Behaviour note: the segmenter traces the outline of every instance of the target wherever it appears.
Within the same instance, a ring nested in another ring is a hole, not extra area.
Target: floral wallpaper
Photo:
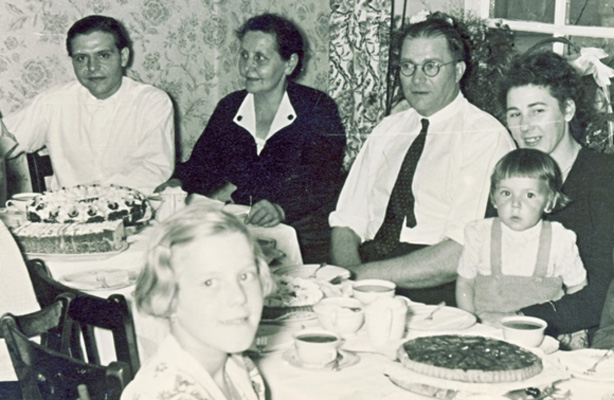
[[[166,91],[174,101],[177,121],[178,148],[182,160],[186,159],[218,101],[225,95],[242,87],[237,66],[238,42],[234,32],[248,17],[265,12],[272,12],[287,16],[300,27],[309,43],[310,55],[301,83],[326,91],[328,87],[328,56],[330,4],[328,0],[303,0],[299,2],[264,0],[0,0],[0,113],[7,115],[19,109],[37,94],[51,87],[75,79],[71,63],[65,48],[66,32],[75,21],[90,14],[101,14],[113,17],[124,23],[132,40],[133,60],[127,71],[128,76],[156,86]],[[13,186],[23,185],[25,161],[21,158],[9,164],[9,177]]]

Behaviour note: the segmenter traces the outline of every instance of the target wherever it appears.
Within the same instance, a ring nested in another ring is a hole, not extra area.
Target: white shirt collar
[[[108,106],[115,105],[119,100],[122,97],[121,94],[125,89],[128,85],[125,77],[123,75],[121,85],[117,91],[112,95],[105,99],[99,99],[94,96],[90,93],[88,89],[83,86],[81,88],[83,94],[84,102],[90,111],[97,108],[104,106]]]
[[[264,147],[267,140],[277,132],[293,123],[296,118],[296,113],[290,101],[286,90],[283,96],[269,131],[265,139],[261,139],[256,136],[256,122],[254,100],[254,95],[249,92],[241,104],[233,120],[238,125],[247,130],[255,139],[257,146],[258,155]]]
[[[453,101],[440,110],[436,112],[428,117],[425,117],[416,112],[420,118],[424,118],[429,120],[429,124],[441,122],[453,117],[462,106],[465,100],[465,99],[460,89],[458,94]]]

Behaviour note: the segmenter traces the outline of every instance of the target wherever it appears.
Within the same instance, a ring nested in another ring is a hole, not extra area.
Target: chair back
[[[68,314],[73,324],[73,333],[70,348],[70,354],[75,357],[101,366],[100,354],[95,335],[94,328],[108,329],[112,332],[117,360],[127,364],[130,379],[132,379],[140,367],[140,363],[134,321],[126,300],[122,294],[115,294],[106,299],[88,294],[79,290],[64,285],[53,279],[49,270],[42,260],[37,259],[27,261],[26,263],[38,302],[42,308],[48,306],[59,294],[67,292],[76,295],[69,307]],[[87,358],[83,355],[81,350],[81,338],[84,344]]]
[[[45,177],[53,175],[53,169],[49,155],[41,155],[36,152],[32,153],[27,153],[27,161],[30,174],[30,178],[33,192],[44,192],[46,189]]]
[[[12,362],[16,372],[24,399],[31,400],[53,400],[78,399],[83,389],[84,384],[87,388],[92,400],[104,399],[119,400],[122,392],[128,381],[128,375],[129,367],[123,362],[113,362],[107,366],[89,364],[66,355],[49,349],[29,339],[20,328],[22,317],[16,317],[10,314],[5,314],[0,321],[0,329],[6,342]],[[35,317],[29,316],[26,325],[31,326],[45,326]]]

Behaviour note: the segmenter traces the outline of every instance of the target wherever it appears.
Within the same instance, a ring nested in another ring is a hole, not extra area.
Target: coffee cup
[[[540,346],[544,339],[544,332],[547,326],[547,322],[539,318],[527,316],[510,316],[502,319],[501,324],[503,328],[504,339],[529,347],[536,347]]]
[[[167,187],[160,195],[161,199],[161,203],[156,211],[155,216],[156,220],[160,222],[166,219],[174,214],[178,211],[186,206],[187,193],[178,187]]]
[[[27,207],[32,201],[35,198],[40,195],[40,193],[28,192],[20,193],[13,195],[10,199],[6,201],[5,205],[8,210],[15,212],[25,212]]]
[[[393,298],[395,294],[396,284],[390,281],[378,279],[365,279],[361,280],[355,281],[353,285],[353,297],[366,305],[371,303],[377,299],[382,298]]]
[[[293,337],[296,354],[301,363],[308,366],[322,367],[334,361],[337,357],[338,348],[341,346],[342,340],[340,336],[334,332],[321,329],[305,329],[298,332],[294,333]]]
[[[366,306],[365,315],[367,334],[370,344],[377,350],[381,349],[402,339],[404,335],[406,327],[408,306],[406,299],[400,296],[393,297],[379,298]]]
[[[331,297],[323,299],[317,304],[313,308],[320,323],[323,328],[333,331],[343,336],[347,335],[351,335],[357,332],[363,324],[364,318],[363,304],[359,301],[355,299],[343,297]]]

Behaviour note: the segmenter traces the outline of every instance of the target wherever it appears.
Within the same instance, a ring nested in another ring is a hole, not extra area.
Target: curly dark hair
[[[542,51],[534,53],[527,53],[515,56],[512,60],[504,77],[500,83],[499,100],[505,110],[507,106],[507,93],[514,88],[531,85],[545,88],[558,102],[560,107],[563,111],[567,99],[574,101],[576,108],[575,116],[570,123],[570,131],[575,139],[582,144],[590,124],[595,119],[594,98],[594,91],[570,64],[567,59],[551,51]]]
[[[236,32],[237,36],[241,40],[248,31],[259,31],[272,34],[274,35],[277,43],[278,51],[282,59],[286,61],[289,60],[292,54],[297,54],[298,58],[298,62],[293,72],[288,77],[289,80],[294,80],[302,73],[304,60],[306,55],[306,43],[301,33],[295,24],[285,18],[275,14],[263,14],[251,18],[244,23]]]

